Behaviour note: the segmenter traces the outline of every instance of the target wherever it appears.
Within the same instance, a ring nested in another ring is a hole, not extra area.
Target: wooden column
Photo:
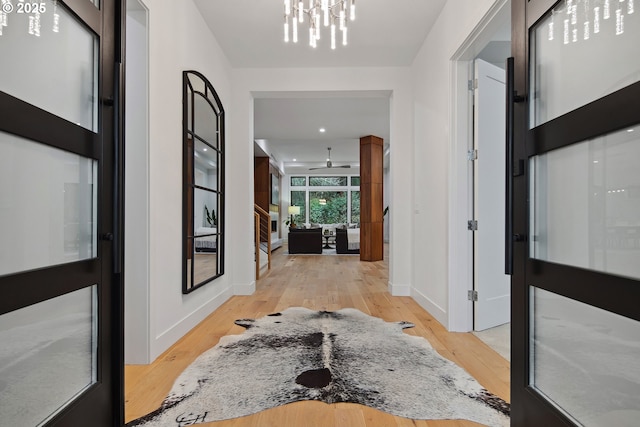
[[[368,136],[360,138],[360,216],[361,223],[360,248],[360,261],[378,261],[383,259],[383,139],[375,136]]]
[[[254,162],[254,203],[269,213],[270,193],[270,181],[269,168],[270,166],[268,157],[255,157]]]

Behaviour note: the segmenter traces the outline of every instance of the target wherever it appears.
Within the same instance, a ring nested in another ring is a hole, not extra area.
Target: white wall
[[[448,227],[460,227],[466,224],[451,224],[449,220],[448,199],[449,155],[451,140],[451,103],[453,95],[451,77],[452,57],[481,19],[495,2],[494,0],[458,0],[447,2],[433,28],[426,39],[412,66],[413,96],[414,149],[415,159],[412,179],[416,190],[413,217],[414,227],[413,262],[411,295],[441,323],[448,327],[448,265],[457,261],[448,257]],[[392,168],[392,182],[396,174],[396,169]],[[393,211],[392,220],[397,215],[397,211]],[[395,238],[392,230],[392,244]],[[392,152],[392,162],[396,152]]]
[[[390,180],[390,206],[413,206],[413,129],[412,98],[409,68],[333,68],[309,69],[302,73],[295,69],[244,69],[234,70],[232,108],[234,113],[229,132],[234,141],[233,147],[234,169],[228,171],[230,182],[235,182],[238,188],[253,188],[253,175],[246,172],[253,169],[253,95],[262,92],[317,91],[391,91],[391,168],[393,175]],[[233,277],[236,285],[250,292],[253,281],[252,269],[247,267],[253,262],[252,228],[243,226],[252,223],[253,193],[247,192],[227,201],[229,228],[234,230],[234,246],[228,256],[234,261]],[[390,219],[390,231],[392,238],[390,245],[390,273],[389,284],[391,292],[396,295],[408,295],[411,286],[412,268],[411,244],[413,229],[411,211],[399,208]]]
[[[142,10],[128,10],[126,24],[126,57],[125,142],[125,279],[125,359],[127,363],[147,363],[149,359],[149,289],[149,158],[148,121],[147,12]],[[135,4],[137,0],[129,0],[128,4]]]
[[[227,126],[234,121],[231,96],[230,65],[192,1],[181,1],[178,8],[172,0],[146,1],[149,10],[150,86],[150,145],[149,149],[150,171],[149,223],[150,239],[150,301],[149,305],[150,361],[154,359],[231,296],[236,268],[232,265],[235,239],[233,228],[239,225],[229,220],[225,231],[232,237],[227,239],[225,275],[187,295],[182,295],[182,255],[181,250],[182,228],[182,71],[195,70],[203,73],[213,85],[221,99],[226,113]],[[237,170],[234,146],[236,142],[231,131],[227,136],[227,171]],[[234,172],[227,174],[227,200],[231,199]],[[247,208],[245,225],[252,224],[252,208]],[[234,216],[232,208],[226,211],[227,219]],[[253,168],[246,167],[242,170],[245,175]],[[252,227],[242,226],[248,231]]]

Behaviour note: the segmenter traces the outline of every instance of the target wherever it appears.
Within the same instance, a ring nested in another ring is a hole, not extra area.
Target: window
[[[307,217],[306,200],[306,191],[291,191],[291,206],[300,206],[300,214],[295,216],[295,223],[304,223]]]
[[[310,210],[309,217],[311,223],[328,224],[343,223],[347,222],[347,191],[309,191],[309,198]]]
[[[306,177],[291,177],[291,186],[306,186]]]
[[[290,180],[291,184],[290,197],[290,206],[300,206],[300,214],[295,218],[298,224],[308,223],[327,224],[354,223],[360,224],[360,190],[359,186],[360,176],[292,176]]]
[[[347,177],[345,176],[326,177],[318,176],[309,176],[309,186],[347,186]]]
[[[351,212],[350,223],[360,223],[360,191],[351,191]]]

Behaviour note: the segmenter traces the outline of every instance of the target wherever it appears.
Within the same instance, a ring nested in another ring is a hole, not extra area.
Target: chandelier
[[[591,36],[600,33],[601,27],[607,20],[615,21],[615,34],[620,35],[624,33],[625,15],[631,15],[635,12],[634,0],[566,0],[556,8],[552,10],[552,18],[548,25],[548,40],[552,41],[555,37],[555,23],[562,25],[562,39],[564,44],[575,43],[580,39],[589,40]]]
[[[331,49],[336,49],[336,34],[337,30],[341,31],[342,44],[347,46],[347,22],[355,20],[355,0],[308,0],[308,8],[304,9],[304,0],[284,0],[284,41],[289,43],[290,37],[290,31],[293,43],[298,43],[298,24],[303,24],[305,15],[308,17],[309,35],[309,42],[310,46],[315,48],[320,38],[320,30],[321,26],[330,27]]]

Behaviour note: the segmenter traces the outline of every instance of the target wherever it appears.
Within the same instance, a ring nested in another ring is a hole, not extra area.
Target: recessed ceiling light
[[[594,160],[593,163],[596,164],[600,162],[598,160]]]
[[[293,160],[292,158],[293,162],[294,162],[298,161],[297,160],[295,157]]]
[[[626,131],[628,132],[634,132],[634,130],[635,129],[631,128]]]
[[[207,148],[203,148],[204,153],[205,152],[209,150]]]
[[[327,130],[324,128],[320,128],[319,131],[321,133],[323,133]]]

